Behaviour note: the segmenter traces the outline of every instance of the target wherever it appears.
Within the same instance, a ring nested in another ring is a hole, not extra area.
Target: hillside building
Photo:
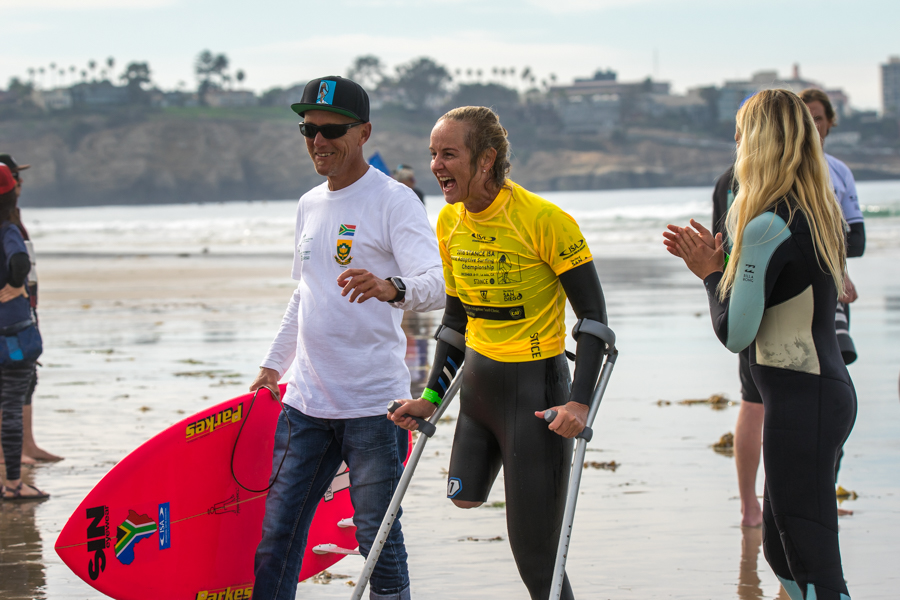
[[[44,91],[40,90],[35,90],[32,95],[32,100],[34,104],[43,110],[48,111],[67,109],[73,107],[73,98],[70,89],[60,88]]]
[[[720,122],[728,122],[733,120],[744,99],[762,90],[781,88],[790,90],[798,94],[806,89],[811,88],[822,89],[829,97],[839,118],[846,116],[849,105],[849,100],[846,94],[840,89],[827,90],[819,83],[801,78],[799,66],[795,64],[791,76],[787,78],[781,78],[776,71],[772,70],[755,72],[749,81],[726,81],[724,85],[719,91],[717,106],[718,118]]]
[[[576,79],[573,84],[550,87],[550,96],[563,124],[563,131],[567,133],[608,133],[620,126],[623,120],[623,107],[627,107],[630,111],[637,110],[641,115],[651,111],[647,108],[656,104],[654,98],[669,96],[670,84],[649,79],[637,82],[618,82],[614,71],[598,71],[593,79]]]
[[[881,65],[882,77],[882,105],[883,115],[887,117],[900,118],[900,56],[891,56],[886,64]]]
[[[107,80],[97,82],[77,84],[69,88],[74,106],[92,108],[102,108],[112,106],[129,104],[130,96],[127,86],[116,86]]]

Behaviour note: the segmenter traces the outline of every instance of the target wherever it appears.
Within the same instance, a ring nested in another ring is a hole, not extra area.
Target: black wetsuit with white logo
[[[509,542],[520,574],[533,600],[544,600],[549,597],[556,554],[563,516],[572,457],[573,440],[564,438],[550,430],[544,420],[535,417],[534,412],[565,404],[570,401],[588,404],[602,361],[604,344],[592,335],[582,334],[577,340],[577,359],[574,379],[571,383],[565,354],[528,362],[503,362],[491,359],[468,347],[464,353],[439,340],[428,388],[446,388],[457,367],[463,370],[459,417],[455,433],[448,477],[448,497],[455,500],[485,502],[499,470],[503,466]],[[577,316],[607,323],[604,298],[593,261],[561,274],[559,279]],[[459,298],[448,295],[442,324],[463,333],[470,318]],[[572,600],[574,596],[566,575],[561,596],[562,600]]]
[[[819,265],[807,219],[799,209],[790,216],[786,202],[781,202],[775,212],[766,212],[746,226],[735,285],[726,301],[720,301],[716,289],[724,273],[716,272],[705,279],[714,328],[719,339],[734,353],[749,347],[750,370],[765,407],[763,442],[766,478],[763,516],[765,557],[793,599],[850,600],[843,577],[838,538],[837,508],[834,493],[836,460],[852,428],[857,410],[855,391],[841,355],[835,331],[834,318],[837,294],[832,276]]]

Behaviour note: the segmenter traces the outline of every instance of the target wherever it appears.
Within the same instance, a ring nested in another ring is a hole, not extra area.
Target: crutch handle
[[[430,438],[436,433],[436,426],[422,418],[410,415],[406,415],[413,419],[418,425],[418,430],[422,432],[426,436]],[[389,403],[388,407],[388,411],[392,413],[403,405],[399,402],[395,400]]]
[[[576,437],[577,438],[583,439],[588,442],[592,440],[593,432],[591,428],[586,426]],[[549,423],[553,421],[557,416],[557,411],[553,410],[544,410],[544,420]]]

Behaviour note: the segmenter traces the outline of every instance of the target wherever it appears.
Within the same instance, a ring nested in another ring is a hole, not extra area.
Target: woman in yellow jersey
[[[449,469],[448,496],[461,509],[482,505],[502,464],[504,468],[508,534],[519,572],[533,599],[548,598],[563,513],[573,438],[584,429],[590,398],[602,361],[603,342],[590,335],[578,336],[575,380],[571,384],[565,353],[565,304],[567,295],[577,317],[607,323],[603,295],[591,254],[577,223],[557,206],[525,190],[506,177],[509,170],[509,142],[495,112],[483,107],[461,107],[446,113],[436,124],[431,135],[432,168],[447,201],[436,224],[448,298],[442,325],[465,342],[452,345],[443,340],[454,336],[439,336],[432,372],[422,398],[407,401],[389,417],[402,427],[415,430],[417,424],[406,415],[430,417],[459,368],[464,368],[460,410]],[[559,414],[549,426],[543,421],[543,411],[552,408]],[[567,579],[561,598],[574,598]]]

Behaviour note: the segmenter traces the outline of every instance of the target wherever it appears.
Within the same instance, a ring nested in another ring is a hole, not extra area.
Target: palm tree
[[[245,72],[241,69],[240,69],[235,73],[235,77],[239,85],[243,82],[246,77]]]
[[[90,70],[92,80],[96,82],[95,71],[95,70],[97,66],[97,62],[95,60],[91,60],[88,62],[88,66]]]
[[[110,71],[112,71],[113,68],[115,63],[115,59],[112,57],[108,57],[106,62]]]
[[[34,67],[29,67],[27,70],[31,84],[33,85],[34,83],[34,79],[36,71]]]
[[[86,70],[82,69],[80,72],[82,82],[85,82],[88,74]]]

